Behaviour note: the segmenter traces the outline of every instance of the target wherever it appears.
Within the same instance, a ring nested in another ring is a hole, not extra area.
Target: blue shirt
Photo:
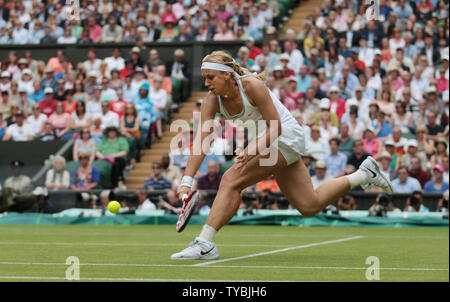
[[[303,78],[299,75],[297,77],[298,84],[297,82],[297,91],[299,91],[303,93],[306,93],[306,91],[310,86],[311,88],[311,76],[307,75]]]
[[[171,182],[167,179],[163,177],[162,177],[157,180],[152,177],[152,178],[147,179],[144,185],[145,188],[153,188],[154,190],[158,190],[171,189],[172,187]]]
[[[336,156],[332,154],[331,153],[325,156],[324,159],[327,169],[327,173],[328,175],[335,176],[340,173],[344,172],[346,166],[347,160],[347,156],[341,152],[337,152]]]
[[[386,137],[391,134],[393,130],[392,126],[388,123],[384,122],[382,125],[381,131],[378,133],[377,137],[380,138]],[[376,130],[378,126],[378,124],[375,124],[374,127]]]
[[[97,167],[93,166],[92,167],[91,172],[87,177],[87,179],[83,178],[83,179],[78,177],[78,171],[80,167],[76,168],[76,169],[73,173],[71,181],[71,184],[76,186],[79,187],[83,187],[89,184],[95,183],[99,184],[100,182],[100,171]]]
[[[406,183],[401,183],[399,178],[394,179],[392,182],[393,187],[395,193],[402,193],[409,194],[415,191],[421,191],[421,186],[418,180],[414,178],[408,176],[405,182]]]
[[[40,89],[42,90],[40,90],[36,93],[29,94],[27,97],[35,102],[38,102],[44,99],[45,97],[44,90]]]
[[[449,184],[445,182],[442,182],[441,190],[440,188],[439,190],[435,188],[434,189],[435,181],[431,180],[426,183],[424,188],[424,192],[429,193],[442,193],[447,190],[449,189]]]

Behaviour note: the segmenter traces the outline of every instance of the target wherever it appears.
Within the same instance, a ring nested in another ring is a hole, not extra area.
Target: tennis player
[[[250,120],[257,122],[263,120],[265,127],[260,127],[253,133],[249,130],[249,142],[245,150],[237,146],[235,163],[223,176],[216,196],[206,222],[197,238],[185,249],[171,256],[172,260],[219,259],[219,252],[213,241],[216,234],[236,213],[240,204],[242,190],[273,174],[281,190],[292,206],[298,210],[305,217],[313,216],[353,188],[360,185],[364,188],[374,185],[380,187],[389,194],[393,194],[393,188],[389,179],[385,177],[376,161],[371,157],[367,158],[356,172],[326,182],[314,190],[308,171],[300,157],[307,152],[305,135],[303,129],[279,100],[264,84],[267,73],[253,74],[243,68],[225,51],[214,51],[203,59],[201,69],[205,84],[209,91],[200,108],[201,125],[194,140],[194,147],[201,145],[213,130],[204,131],[203,123],[214,118],[218,112],[235,123],[239,121],[243,123]],[[180,200],[187,194],[191,193],[193,179],[205,156],[205,151],[198,154],[192,153],[189,157],[184,176],[177,194]],[[271,155],[266,151],[276,147],[276,159],[271,165],[260,164]]]

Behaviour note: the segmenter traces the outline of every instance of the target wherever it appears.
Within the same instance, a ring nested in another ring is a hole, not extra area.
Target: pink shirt
[[[391,88],[393,91],[397,91],[398,90],[402,87],[403,87],[404,84],[401,78],[399,77],[397,77],[397,79],[393,81],[391,81]]]
[[[57,115],[55,111],[49,118],[54,128],[66,128],[69,124],[70,119],[70,115],[68,113],[64,113],[61,115]]]
[[[230,31],[225,32],[227,33],[218,33],[214,35],[213,40],[218,41],[225,41],[234,40],[234,34]]]
[[[95,42],[98,37],[102,35],[102,27],[97,24],[92,28],[89,31],[89,35],[91,39]]]
[[[380,140],[376,138],[372,139],[374,140],[368,141],[367,139],[363,139],[363,150],[371,155],[371,156],[376,157],[377,153],[378,153],[378,149],[380,142]]]

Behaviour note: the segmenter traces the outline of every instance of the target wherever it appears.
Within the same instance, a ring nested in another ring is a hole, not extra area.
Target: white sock
[[[199,238],[203,240],[208,242],[212,242],[217,231],[209,225],[205,224],[203,227],[201,232],[200,233]]]
[[[361,170],[358,169],[357,171],[349,175],[347,175],[348,181],[349,179],[351,189],[352,189],[360,185],[365,184],[367,177],[365,172]]]

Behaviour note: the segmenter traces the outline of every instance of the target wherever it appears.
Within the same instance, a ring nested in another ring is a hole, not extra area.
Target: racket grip
[[[182,199],[183,202],[186,198],[188,198],[189,195],[187,194],[183,194]]]

